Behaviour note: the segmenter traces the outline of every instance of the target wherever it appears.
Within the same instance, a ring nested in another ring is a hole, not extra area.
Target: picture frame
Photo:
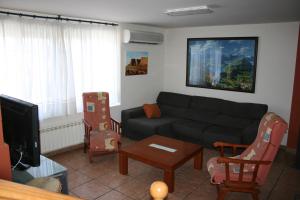
[[[257,61],[258,37],[222,37],[218,38],[187,38],[187,53],[186,76],[186,87],[193,87],[213,89],[233,91],[251,93],[255,92],[256,73]]]
[[[126,59],[125,74],[126,76],[139,75],[146,75],[148,72],[148,63],[149,53],[146,51],[127,51],[126,54]]]

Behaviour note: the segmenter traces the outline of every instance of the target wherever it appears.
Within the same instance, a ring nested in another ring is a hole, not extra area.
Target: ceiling
[[[162,27],[176,27],[199,26],[224,25],[233,24],[246,24],[272,22],[300,21],[300,0],[0,0],[0,7],[4,8],[45,13],[50,14],[57,14],[67,16],[104,20],[123,23],[130,23],[148,25]],[[208,5],[215,11],[210,14],[183,16],[169,16],[162,13],[167,9],[195,6]]]

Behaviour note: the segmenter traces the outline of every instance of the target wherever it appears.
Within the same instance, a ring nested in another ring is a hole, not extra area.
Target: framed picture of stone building
[[[127,51],[126,54],[126,65],[125,74],[126,76],[135,75],[144,75],[148,73],[148,52],[144,51]]]
[[[228,37],[224,38],[191,38],[187,39],[187,61],[186,82],[186,86],[191,87],[196,87],[214,89],[236,91],[241,92],[254,93],[255,89],[256,69],[257,59],[258,37]]]

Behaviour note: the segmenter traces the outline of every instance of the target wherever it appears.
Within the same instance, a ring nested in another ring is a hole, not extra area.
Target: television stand
[[[68,169],[58,163],[44,156],[40,155],[40,166],[36,167],[31,167],[25,170],[20,170],[16,169],[12,171],[13,181],[14,182],[25,184],[27,182],[35,178],[44,177],[54,177],[59,179],[62,185],[62,193],[67,194],[68,194],[67,170]]]
[[[14,169],[21,171],[23,171],[31,167],[31,166],[26,164],[20,163],[16,166],[16,168]]]

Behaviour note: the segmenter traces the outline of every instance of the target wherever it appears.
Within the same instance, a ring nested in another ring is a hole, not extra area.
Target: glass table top
[[[66,168],[58,163],[46,157],[41,155],[40,158],[40,166],[36,167],[31,167],[23,171],[15,169],[12,174],[13,174],[13,179],[15,182],[24,183],[34,178],[45,177],[59,175],[67,171],[67,168]]]

